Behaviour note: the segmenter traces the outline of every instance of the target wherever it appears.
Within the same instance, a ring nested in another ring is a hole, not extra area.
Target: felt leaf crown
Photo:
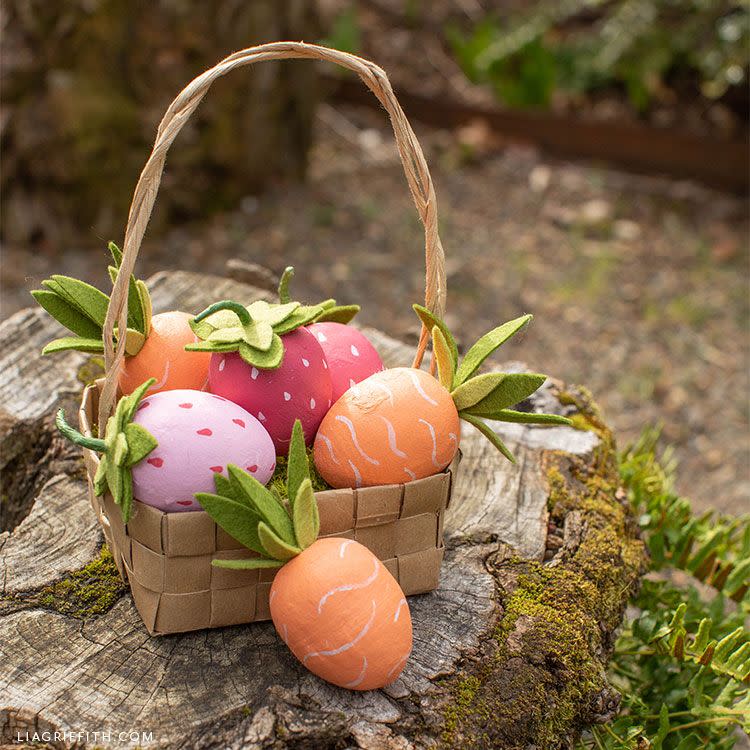
[[[482,420],[486,419],[508,422],[547,425],[571,425],[571,420],[559,415],[518,411],[508,408],[522,401],[538,390],[546,379],[545,375],[533,373],[508,373],[496,372],[476,374],[485,360],[510,338],[528,326],[533,316],[528,314],[507,322],[483,335],[467,352],[459,364],[458,348],[454,338],[444,322],[422,306],[414,304],[413,308],[420,319],[432,332],[433,350],[439,382],[450,392],[460,417],[474,426],[511,462],[515,462],[515,458],[496,433]]]
[[[115,412],[107,421],[104,439],[84,436],[66,422],[63,408],[59,410],[56,417],[56,425],[62,434],[77,445],[102,453],[94,481],[94,491],[97,496],[101,496],[109,489],[116,504],[120,506],[124,522],[129,522],[132,512],[133,494],[132,467],[145,458],[157,447],[158,442],[148,430],[132,421],[141,400],[155,379],[151,378],[118,402]]]
[[[192,330],[201,341],[184,347],[190,351],[200,351],[216,353],[229,352],[238,352],[245,362],[260,369],[276,369],[282,365],[284,354],[284,346],[280,337],[312,322],[333,321],[347,324],[359,310],[358,305],[338,306],[333,298],[308,307],[290,299],[289,284],[294,272],[293,267],[286,267],[280,281],[278,291],[279,303],[270,303],[260,300],[246,306],[231,300],[225,300],[214,303],[196,316],[190,323]]]
[[[45,346],[42,353],[47,354],[59,351],[72,350],[94,353],[103,353],[103,327],[110,298],[98,289],[80,280],[60,275],[54,275],[42,282],[43,289],[31,291],[32,295],[42,308],[75,335],[54,340]],[[151,330],[152,307],[149,293],[145,284],[131,275],[130,282],[126,339],[126,355],[133,356],[142,348]],[[107,268],[113,284],[116,280],[122,259],[122,253],[115,243],[110,242],[108,246],[115,263]]]
[[[288,506],[276,492],[267,488],[247,472],[232,464],[228,466],[228,478],[219,473],[214,476],[216,494],[196,493],[195,498],[217,524],[238,541],[260,556],[248,559],[218,559],[212,561],[213,566],[238,569],[269,568],[280,567],[316,541],[320,528],[318,509],[314,495],[301,421],[295,420],[288,456],[286,487],[288,498]]]

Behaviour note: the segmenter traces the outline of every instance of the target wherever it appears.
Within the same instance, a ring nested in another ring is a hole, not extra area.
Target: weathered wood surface
[[[77,354],[40,359],[41,344],[58,334],[57,325],[37,310],[23,310],[0,326],[2,418],[0,429],[5,498],[0,553],[0,737],[7,742],[33,731],[113,732],[110,739],[89,737],[88,745],[127,746],[139,743],[115,733],[141,731],[153,734],[145,743],[167,747],[380,748],[557,746],[584,723],[607,717],[616,701],[603,678],[603,664],[629,588],[634,585],[640,564],[625,511],[607,484],[607,513],[587,516],[573,507],[553,506],[554,538],[548,537],[549,470],[554,465],[565,474],[565,487],[580,487],[586,477],[612,470],[601,465],[602,439],[591,431],[502,425],[499,430],[519,460],[514,466],[503,459],[468,425],[462,435],[463,458],[446,524],[447,552],[438,591],[410,599],[416,645],[402,677],[388,689],[361,694],[331,687],[301,669],[267,623],[157,638],[149,638],[127,594],[101,616],[79,619],[40,605],[38,592],[96,557],[102,538],[88,506],[79,456],[54,435],[51,418],[58,405],[72,406],[81,389],[78,372],[85,359]],[[236,281],[177,272],[157,275],[152,281],[155,308],[197,310],[218,298],[250,299],[263,293]],[[515,603],[526,579],[537,579],[554,593],[571,567],[575,587],[589,591],[591,601],[555,604],[518,614]],[[580,616],[590,666],[577,675],[565,651],[574,647],[549,635],[550,643],[536,639],[546,633],[548,611],[571,620]],[[367,331],[389,365],[410,363],[411,349],[373,330]],[[593,533],[605,536],[608,579],[600,584],[597,569],[582,552]],[[548,385],[530,407],[562,411],[553,387]]]

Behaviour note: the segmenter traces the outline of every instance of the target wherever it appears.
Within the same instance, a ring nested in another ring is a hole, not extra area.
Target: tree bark
[[[37,355],[42,342],[56,334],[56,324],[38,310],[19,312],[0,327],[0,365],[7,377],[0,384],[4,413],[0,437],[8,445],[42,445],[35,453],[11,450],[5,469],[9,472],[8,525],[0,538],[0,737],[7,742],[45,731],[112,732],[109,739],[91,736],[80,744],[106,747],[144,745],[201,748],[491,748],[566,747],[585,724],[610,718],[619,700],[606,681],[605,666],[626,601],[641,573],[645,556],[629,509],[619,491],[613,441],[587,394],[550,382],[521,408],[570,414],[578,429],[495,425],[519,460],[511,465],[468,425],[461,439],[463,456],[445,526],[447,551],[438,590],[410,599],[414,628],[414,652],[400,680],[386,689],[361,694],[332,687],[303,670],[267,623],[150,639],[101,544],[87,500],[78,458],[55,439],[49,417],[80,390],[79,370],[85,358],[73,354],[49,361]],[[251,299],[268,293],[231,280],[170,271],[150,280],[156,309],[198,310],[216,298]],[[366,331],[389,366],[409,364],[412,350],[378,331]],[[115,732],[152,732],[151,737],[119,740]]]
[[[159,120],[170,101],[190,79],[236,49],[280,39],[315,39],[320,32],[314,4],[311,0],[266,0],[193,3],[182,0],[83,2],[52,3],[41,0],[10,0],[4,4],[2,63],[3,104],[2,147],[3,240],[36,245],[52,253],[73,244],[99,248],[102,238],[117,237],[125,221],[133,187],[148,154]],[[155,224],[194,218],[231,205],[280,177],[300,178],[304,174],[316,99],[315,66],[292,63],[269,63],[217,82],[170,156]]]

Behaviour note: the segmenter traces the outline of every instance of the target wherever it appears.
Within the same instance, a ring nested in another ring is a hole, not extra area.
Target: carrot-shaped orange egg
[[[213,565],[229,568],[279,568],[270,589],[270,611],[277,632],[301,663],[314,674],[337,686],[355,690],[368,690],[382,687],[396,680],[405,666],[412,648],[412,626],[408,603],[398,583],[373,553],[353,539],[339,538],[317,539],[319,528],[318,510],[309,475],[302,425],[298,420],[295,424],[290,445],[287,482],[288,506],[251,476],[235,466],[229,466],[229,479],[217,474],[215,479],[217,494],[195,494],[198,500],[211,517],[231,535],[259,555],[250,559],[230,560],[214,559]]]
[[[375,374],[349,389],[330,409],[321,423],[314,444],[315,465],[326,482],[335,488],[396,484],[426,477],[441,471],[451,462],[459,447],[459,417],[475,426],[511,461],[512,455],[496,434],[482,419],[541,424],[569,424],[569,420],[561,416],[514,410],[510,407],[523,401],[544,383],[546,376],[532,373],[497,373],[475,374],[485,359],[505,341],[529,323],[530,314],[509,322],[484,335],[468,352],[459,366],[455,340],[443,323],[424,308],[414,305],[418,315],[432,329],[434,354],[437,364],[437,377],[416,368],[392,368]]]
[[[150,295],[144,283],[131,276],[128,300],[128,327],[126,332],[125,359],[119,379],[119,388],[124,395],[131,394],[146,380],[154,378],[149,393],[178,389],[202,390],[207,383],[210,355],[203,352],[186,351],[185,346],[198,341],[190,326],[191,316],[184,312],[172,311],[152,315]],[[65,276],[56,275],[42,282],[43,289],[32,291],[32,295],[43,308],[74,335],[52,341],[43,348],[43,354],[72,350],[94,353],[103,353],[103,327],[110,298],[98,289],[82,281]],[[113,242],[109,246],[115,264],[109,270],[112,281],[116,280],[122,256],[121,252]]]

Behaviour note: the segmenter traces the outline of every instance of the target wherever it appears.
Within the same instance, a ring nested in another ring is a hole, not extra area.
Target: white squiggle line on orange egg
[[[334,656],[349,650],[365,636],[371,627],[374,621],[376,613],[376,603],[373,599],[371,616],[360,632],[357,634],[353,640],[335,649],[318,651],[319,652],[310,652],[302,658],[303,665],[306,665],[308,659],[318,656]]]
[[[162,378],[156,383],[150,386],[147,390],[147,392],[151,392],[163,388],[166,383],[168,379],[170,367],[170,363],[168,360],[165,364],[164,372]]]
[[[407,372],[420,396],[424,398],[426,401],[435,406],[439,406],[437,402],[426,394],[421,385],[416,375],[413,372],[409,371]]]
[[[438,463],[436,454],[437,448],[436,437],[434,427],[428,422],[421,418],[417,421],[426,425],[430,431],[432,442],[432,463],[436,468],[441,469],[441,465]]]
[[[332,442],[327,436],[320,432],[318,432],[317,437],[321,439],[327,447],[329,451],[332,460],[335,464],[340,465],[340,461],[335,457]]]
[[[334,588],[330,590],[321,597],[318,606],[318,613],[320,614],[324,605],[328,598],[337,593],[362,589],[372,584],[378,576],[380,568],[378,560],[373,559],[374,569],[372,574],[362,582],[353,584],[345,584]]]
[[[393,621],[396,622],[398,621],[402,607],[406,605],[407,603],[405,598],[402,598],[399,602],[394,617]]]
[[[401,458],[406,458],[408,455],[399,449],[396,444],[396,437],[394,428],[391,422],[387,418],[382,415],[379,415],[384,422],[387,428],[389,444],[390,448],[395,455]]]
[[[350,460],[348,460],[348,463],[353,472],[355,476],[355,481],[356,487],[361,487],[362,483],[362,478],[360,473],[355,464]]]
[[[358,686],[364,681],[367,669],[368,664],[366,656],[363,656],[363,664],[362,669],[358,677],[354,680],[350,682],[343,685],[343,687],[350,689],[354,688]]]
[[[272,603],[272,602],[275,597],[277,593],[277,592],[275,589],[270,592],[269,600],[269,604]]]
[[[405,467],[404,468],[404,472],[408,474],[412,481],[417,479],[416,478],[416,474],[411,470]]]
[[[343,559],[346,548],[348,546],[354,542],[354,540],[350,539],[343,541],[340,546],[339,553],[339,557]]]
[[[362,457],[370,463],[376,466],[380,465],[379,461],[369,456],[360,446],[353,423],[348,417],[341,415],[336,415],[336,420],[346,425],[350,433],[351,438],[354,445]]]
[[[393,391],[384,384],[373,380],[372,385],[384,391],[388,396],[391,405],[393,406],[395,405]]]

